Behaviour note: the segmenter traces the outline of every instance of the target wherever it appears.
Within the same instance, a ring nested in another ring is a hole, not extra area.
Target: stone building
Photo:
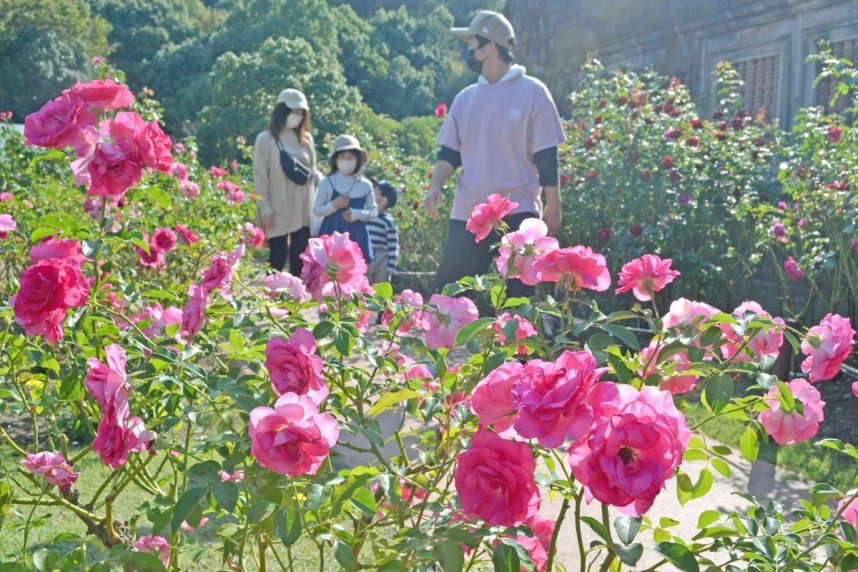
[[[716,95],[713,88],[714,71],[719,61],[730,61],[745,82],[744,95],[747,108],[753,112],[764,106],[770,119],[777,119],[782,127],[788,127],[790,120],[802,106],[827,104],[832,92],[831,81],[822,81],[815,90],[811,85],[818,74],[817,63],[807,61],[808,56],[818,52],[818,40],[829,40],[836,55],[858,62],[858,0],[507,0],[506,13],[515,27],[519,44],[517,58],[535,75],[547,82],[562,108],[567,96],[577,85],[582,64],[589,55],[595,56],[609,69],[621,68],[639,70],[652,66],[658,72],[677,77],[687,85],[704,114],[714,108]],[[842,97],[835,107],[839,110],[847,105]]]

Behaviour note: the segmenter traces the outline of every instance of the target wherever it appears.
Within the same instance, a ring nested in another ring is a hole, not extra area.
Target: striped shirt
[[[387,271],[395,273],[399,254],[398,230],[394,220],[386,211],[375,218],[365,223],[369,235],[371,244],[373,250],[387,250]]]

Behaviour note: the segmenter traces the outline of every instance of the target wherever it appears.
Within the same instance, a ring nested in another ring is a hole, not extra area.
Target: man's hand
[[[268,235],[273,228],[274,222],[274,218],[273,214],[267,214],[261,216],[261,223],[264,230]]]
[[[343,214],[343,220],[347,222],[351,222],[353,221],[353,217],[351,209],[347,209]]]
[[[542,220],[547,226],[549,236],[555,236],[561,227],[561,203],[557,186],[547,186],[542,188],[545,198],[545,206],[543,210]]]
[[[424,203],[424,207],[428,215],[434,220],[439,220],[440,216],[438,210],[440,206],[442,197],[442,192],[441,188],[433,184],[429,188],[425,196]]]

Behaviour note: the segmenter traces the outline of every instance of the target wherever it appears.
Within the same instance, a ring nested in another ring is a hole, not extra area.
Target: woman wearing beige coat
[[[289,260],[289,273],[299,277],[303,266],[300,256],[305,250],[310,236],[310,215],[314,199],[316,178],[311,176],[306,185],[298,185],[285,175],[280,163],[280,152],[275,138],[279,138],[285,150],[292,158],[310,169],[311,173],[316,172],[316,159],[314,143],[312,138],[310,113],[306,98],[302,92],[296,89],[285,89],[279,95],[266,130],[257,136],[254,146],[254,191],[259,197],[257,201],[257,219],[264,231],[269,245],[269,265],[280,272]]]

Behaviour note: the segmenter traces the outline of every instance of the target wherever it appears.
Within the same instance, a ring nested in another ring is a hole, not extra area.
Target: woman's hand
[[[349,199],[346,195],[341,195],[332,201],[332,206],[339,210],[349,207]]]
[[[273,214],[267,214],[261,216],[261,222],[263,230],[268,234],[274,226],[274,218]]]
[[[343,214],[343,220],[347,222],[351,222],[353,221],[353,217],[351,209],[347,209]]]

